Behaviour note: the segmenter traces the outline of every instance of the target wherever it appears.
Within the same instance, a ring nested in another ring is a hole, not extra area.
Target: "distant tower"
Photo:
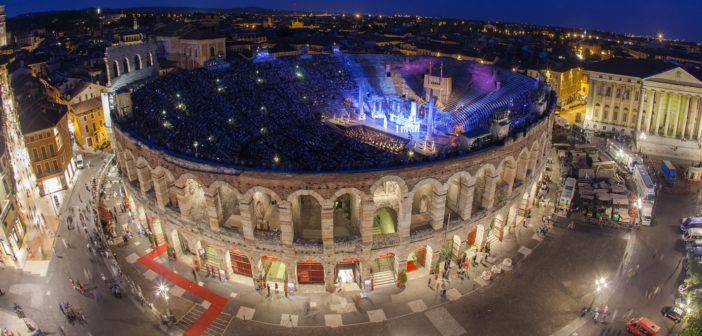
[[[138,26],[139,28],[137,21],[136,14],[133,18],[133,28],[134,30],[138,30]]]
[[[0,5],[0,47],[5,46],[7,45],[6,24],[5,5]]]

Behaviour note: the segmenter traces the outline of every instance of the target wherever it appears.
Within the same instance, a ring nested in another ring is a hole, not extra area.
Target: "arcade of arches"
[[[487,241],[498,242],[525,218],[534,201],[548,145],[546,132],[538,140],[493,164],[488,163],[458,171],[441,180],[430,177],[410,179],[392,175],[392,170],[370,182],[364,190],[346,187],[324,194],[314,189],[291,190],[283,196],[274,190],[261,186],[245,188],[215,179],[206,182],[188,173],[181,173],[178,177],[162,166],[152,167],[141,155],[137,161],[131,152],[118,144],[118,159],[133,214],[138,223],[152,232],[156,244],[168,243],[177,258],[196,267],[211,266],[223,279],[261,286],[266,285],[283,290],[307,291],[332,290],[341,286],[350,290],[394,284],[403,271],[411,278],[423,275],[447,258],[455,258],[473,247],[482,248]]]

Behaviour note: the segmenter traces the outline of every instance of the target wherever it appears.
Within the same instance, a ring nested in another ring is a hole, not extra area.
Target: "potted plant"
[[[406,283],[408,280],[407,274],[406,271],[402,271],[399,276],[400,280],[397,287],[404,288]]]

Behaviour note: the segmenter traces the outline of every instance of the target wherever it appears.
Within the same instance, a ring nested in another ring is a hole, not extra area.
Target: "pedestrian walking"
[[[195,270],[193,267],[192,272],[194,280],[195,281],[197,281],[197,275]]]
[[[68,245],[65,239],[62,237],[61,239],[63,244],[65,248],[68,248]]]
[[[276,281],[275,286],[275,292],[277,295],[278,291],[278,284]]]
[[[429,288],[431,289],[431,277],[428,277],[428,279],[427,283]]]
[[[267,296],[270,297],[270,287],[267,287]]]

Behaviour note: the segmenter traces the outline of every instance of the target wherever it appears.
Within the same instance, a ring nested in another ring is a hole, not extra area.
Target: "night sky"
[[[407,14],[427,16],[519,22],[572,27],[649,35],[654,36],[658,33],[663,33],[668,38],[702,42],[702,26],[698,23],[702,17],[702,0],[586,0],[582,1],[560,0],[531,1],[527,0],[484,0],[480,1],[468,0],[352,0],[340,1],[318,0],[245,0],[241,1],[209,0],[190,1],[182,0],[74,0],[70,1],[42,0],[5,0],[7,16],[11,17],[22,13],[39,11],[93,7],[127,8],[142,6],[177,6],[223,8],[244,7],[250,6],[274,9],[292,9],[295,2],[299,10],[331,11],[351,13],[392,14]]]

